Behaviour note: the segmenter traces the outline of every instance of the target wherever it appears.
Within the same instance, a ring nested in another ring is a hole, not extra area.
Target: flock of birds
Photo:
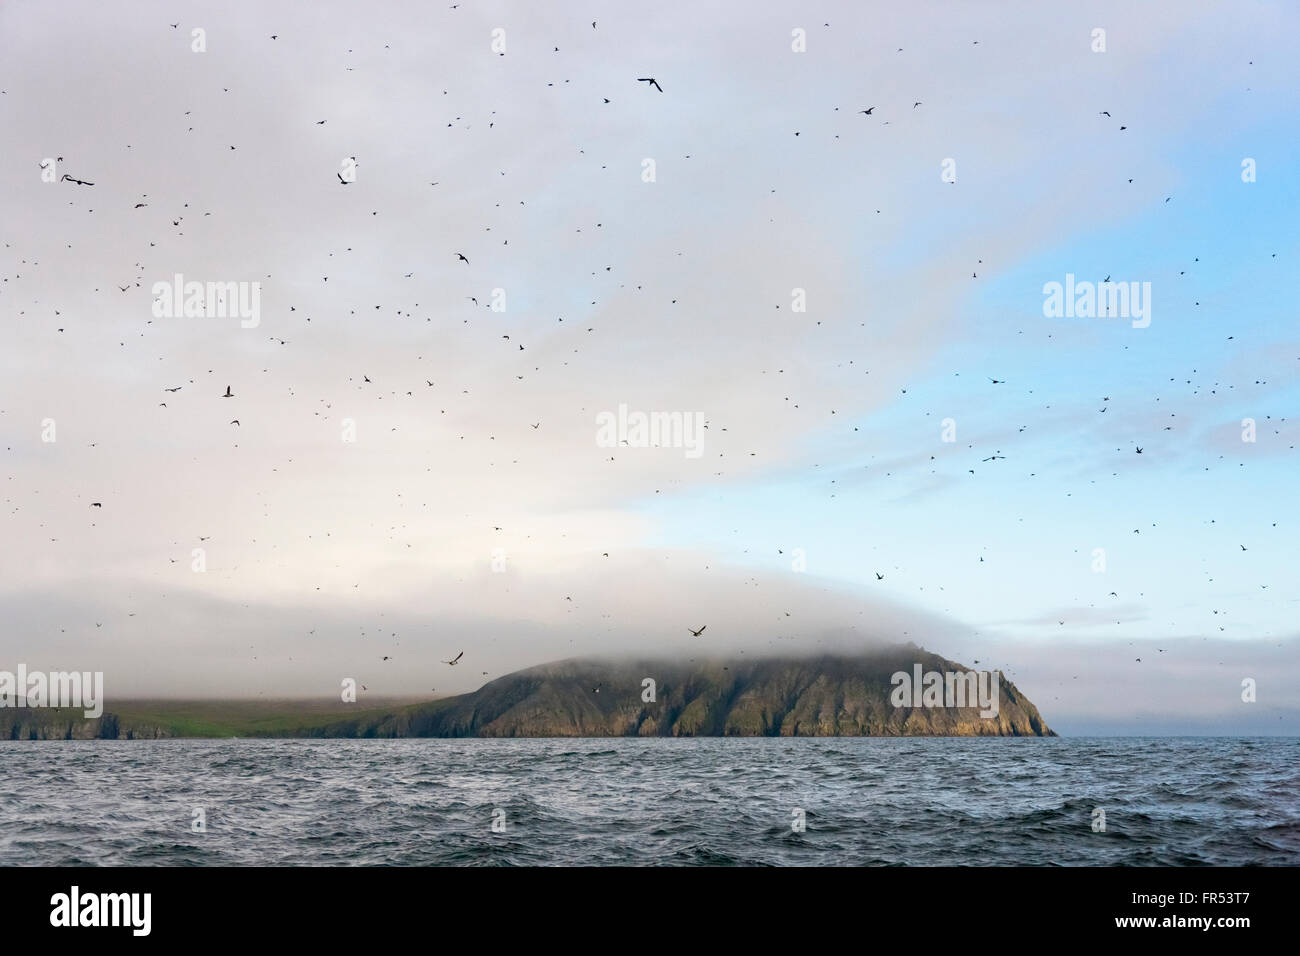
[[[104,200],[107,204],[120,206],[131,211],[156,208],[159,197],[152,197],[153,202],[147,201],[152,198],[144,194],[138,197],[110,191]],[[170,221],[175,231],[173,238],[177,243],[185,236],[185,228],[189,217],[193,216],[189,202],[181,202],[178,207],[174,204],[175,213],[165,215],[165,221]],[[96,189],[99,194],[103,194],[103,177],[97,176],[93,179],[82,178],[83,174],[79,172],[75,175],[65,172],[58,177],[58,183],[88,189]],[[137,260],[134,264],[135,276],[125,285],[117,284],[117,289],[124,294],[139,288],[146,275],[151,273],[157,269],[157,262],[151,261],[147,264]],[[1217,382],[1195,381],[1189,376],[1183,383],[1174,383],[1183,386],[1190,386],[1193,396],[1204,392],[1215,393],[1221,389],[1234,389],[1236,384]],[[665,90],[656,76],[629,76],[629,80],[645,85],[646,89],[657,94],[664,94]],[[173,402],[182,401],[184,397],[179,394],[188,386],[197,386],[196,380],[191,378],[181,384],[171,384],[162,386],[162,391],[173,397]],[[232,400],[232,407],[237,407],[238,395],[231,384],[226,384],[223,391],[212,390],[212,397],[224,400]],[[997,463],[1011,460],[1010,456],[1001,453],[1001,449],[995,449],[992,454],[979,458],[979,464],[993,465],[995,467],[1001,467]],[[305,335],[306,323],[312,322],[309,315],[298,313],[296,306],[289,306],[289,313],[281,318],[286,319],[303,319],[302,331]],[[451,249],[445,253],[453,262],[471,266],[471,260],[464,252]],[[411,397],[416,390],[431,389],[435,388],[435,382],[429,378],[421,378],[424,384],[420,387],[417,381],[415,389],[405,389],[405,396]],[[856,114],[867,117],[873,120],[877,119],[877,105],[873,105],[856,110]],[[1133,455],[1144,455],[1151,446],[1150,442],[1139,444],[1135,440],[1131,446]],[[9,286],[10,278],[17,280],[22,278],[21,273],[4,279],[8,295],[12,297],[18,288],[18,281]],[[398,317],[410,319],[415,317],[412,306],[407,305],[405,309],[400,307],[395,310]],[[500,338],[511,343],[512,351],[521,352],[526,351],[525,344],[511,341],[509,334],[502,334]],[[452,667],[459,665],[464,657],[465,651],[461,649],[453,658],[441,662]],[[1112,406],[1110,396],[1100,398],[1101,407],[1097,414],[1105,414]],[[987,376],[991,386],[1001,387],[1009,385],[1007,379]],[[334,173],[341,187],[348,187],[354,185],[354,181],[344,177],[341,173]],[[697,629],[692,627],[687,629],[693,638],[702,638],[706,628],[702,626]],[[30,272],[38,267],[40,263],[23,261],[23,272]],[[362,387],[374,384],[368,374],[363,374],[357,386]],[[1283,418],[1269,423],[1274,426],[1275,434],[1280,434],[1280,429],[1287,421]],[[282,346],[290,345],[290,342],[277,336],[270,336],[271,340]],[[468,295],[464,297],[476,307],[482,308],[477,296]],[[912,100],[910,110],[918,110],[925,104],[920,100]],[[525,423],[534,431],[541,429],[543,423],[530,421]],[[241,418],[235,417],[229,420],[229,426],[242,427]],[[328,118],[310,121],[313,126],[323,126],[328,122]],[[885,574],[878,570],[874,572],[876,582],[885,581]],[[104,502],[98,500],[90,503],[91,507],[101,510],[104,506]],[[1099,115],[1112,119],[1110,110],[1099,110]],[[1171,422],[1163,427],[1163,431],[1172,431],[1175,427],[1175,423]],[[1118,124],[1118,130],[1122,132],[1129,129],[1128,123]],[[586,334],[596,333],[595,326],[585,326]],[[82,202],[81,193],[69,201],[75,204]],[[62,315],[61,310],[54,308],[53,313],[57,321]],[[332,404],[321,399],[325,411],[332,408]],[[271,41],[280,41],[280,34],[269,35]],[[394,659],[392,655],[384,655],[381,661],[386,662]],[[60,155],[55,161],[60,169],[64,161]],[[521,381],[528,372],[526,368],[523,374],[519,374],[515,377]],[[149,249],[157,248],[157,242],[150,240]],[[66,326],[59,325],[56,332],[64,333]],[[180,23],[168,23],[172,29],[178,29]],[[405,279],[412,279],[413,273],[402,273]],[[231,153],[238,148],[233,144],[227,144]],[[169,408],[167,401],[157,403],[163,408]],[[48,163],[41,162],[41,168],[44,172],[48,167]],[[400,389],[389,394],[396,397],[402,393]],[[329,282],[329,276],[322,276],[322,284]],[[193,132],[195,127],[190,124],[185,132]],[[439,414],[444,415],[448,412],[445,407],[439,410]],[[442,181],[438,180],[429,184],[436,187]],[[972,271],[972,278],[978,278],[978,271]],[[983,259],[978,259],[975,266],[983,265]],[[864,470],[871,471],[872,465],[864,465]],[[601,97],[606,104],[610,103],[609,97]],[[603,223],[595,221],[595,228],[600,228]],[[1024,433],[1028,426],[1021,426],[1019,432]],[[984,558],[981,554],[978,559],[978,563],[984,563]],[[318,410],[314,413],[318,416],[323,415],[323,410]],[[900,389],[903,396],[907,394],[907,388]],[[210,217],[212,212],[204,212],[203,217]],[[1127,182],[1132,185],[1134,178],[1128,177]],[[934,462],[937,458],[932,454],[929,461]],[[1178,274],[1182,277],[1187,273],[1185,269]],[[973,450],[975,446],[972,442],[967,448]],[[975,474],[975,468],[970,468],[969,474]],[[186,119],[184,123],[192,123],[194,119]],[[493,526],[497,532],[503,530],[498,526]],[[593,30],[598,25],[593,21],[591,25]],[[886,471],[886,476],[891,476],[893,471]],[[1241,551],[1247,551],[1245,545],[1241,545]],[[606,266],[606,272],[610,271],[613,266]],[[380,305],[376,304],[373,309],[380,310]],[[245,409],[244,418],[248,417],[249,412]],[[223,87],[223,92],[229,92],[229,88]],[[1166,197],[1165,203],[1170,202],[1171,197]],[[1199,263],[1200,259],[1196,257],[1193,263]],[[1138,529],[1134,529],[1133,534],[1140,533]],[[608,557],[608,552],[602,552],[604,557]],[[186,111],[186,117],[190,117],[190,111]],[[676,304],[677,300],[673,297],[672,304]],[[524,205],[524,200],[519,200],[520,205]],[[490,129],[494,121],[487,124]],[[5,242],[6,248],[10,248],[10,244]],[[1033,390],[1029,389],[1027,394],[1032,394]],[[489,438],[495,441],[495,434]],[[468,394],[468,390],[464,390],[462,394]],[[534,367],[532,371],[537,372],[538,368]],[[799,405],[795,403],[794,408],[798,409]],[[508,244],[509,240],[505,239],[504,244]],[[1159,402],[1160,398],[1156,397],[1155,402]],[[378,215],[378,210],[371,214]],[[571,601],[571,596],[564,599]],[[1107,275],[1105,282],[1111,278]],[[727,431],[724,427],[719,431]],[[558,322],[564,322],[561,317]],[[1050,405],[1045,407],[1050,411]],[[1171,413],[1171,418],[1177,417]],[[125,341],[121,345],[125,348]],[[717,471],[717,475],[724,474]],[[1139,663],[1142,659],[1136,658]],[[73,248],[69,243],[68,248]],[[352,313],[357,313],[353,308]],[[936,473],[932,469],[931,474]],[[335,254],[331,252],[331,257]],[[789,401],[788,397],[784,400]]]

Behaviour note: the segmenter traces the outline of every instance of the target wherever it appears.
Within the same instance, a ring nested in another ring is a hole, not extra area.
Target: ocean
[[[0,855],[11,865],[976,865],[1275,865],[1300,863],[1300,738],[773,738],[617,739],[208,740],[7,742],[0,744]]]

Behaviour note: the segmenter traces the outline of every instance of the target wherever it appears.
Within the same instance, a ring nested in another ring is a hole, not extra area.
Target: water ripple
[[[6,775],[0,782],[0,853],[11,863],[50,865],[714,865],[1271,865],[1300,863],[1300,740],[1292,738],[1036,739],[840,739],[548,740],[297,740],[4,742]],[[195,808],[205,811],[206,832],[191,831]],[[1106,831],[1092,831],[1094,809],[1105,811]],[[799,809],[807,831],[794,830]]]

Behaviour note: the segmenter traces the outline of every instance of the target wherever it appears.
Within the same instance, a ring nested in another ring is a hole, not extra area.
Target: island
[[[490,681],[473,692],[429,701],[343,702],[337,699],[268,701],[110,701],[101,717],[90,720],[74,708],[0,708],[0,740],[103,739],[137,740],[188,737],[402,738],[617,737],[1053,736],[1034,704],[998,672],[975,671],[909,644],[858,652],[807,656],[706,658],[684,660],[572,659],[526,668]],[[949,686],[925,695],[913,676],[934,675]],[[963,675],[969,679],[971,698],[952,700],[952,684],[961,689]],[[973,691],[978,675],[990,697],[982,708]]]

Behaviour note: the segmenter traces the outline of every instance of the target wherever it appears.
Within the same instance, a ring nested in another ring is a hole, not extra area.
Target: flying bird
[[[697,630],[688,627],[688,631],[694,636],[697,637],[701,636],[704,631],[707,627],[706,625]]]
[[[230,386],[228,385],[225,392],[221,397],[226,398],[230,397],[234,397],[232,392]]]
[[[461,253],[456,253],[458,259],[463,261],[467,264],[469,264],[469,260]]]
[[[871,115],[875,108],[874,106],[866,110],[858,111],[860,114],[867,115]]]
[[[454,666],[458,663],[463,656],[463,649],[455,658],[449,661],[442,662],[449,665]]]
[[[661,93],[664,91],[662,89],[655,78],[638,78],[638,82],[646,82],[650,84]]]

